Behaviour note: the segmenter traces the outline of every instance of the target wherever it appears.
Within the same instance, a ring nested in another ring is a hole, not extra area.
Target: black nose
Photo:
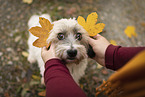
[[[67,50],[67,53],[69,57],[75,57],[77,54],[77,50]]]

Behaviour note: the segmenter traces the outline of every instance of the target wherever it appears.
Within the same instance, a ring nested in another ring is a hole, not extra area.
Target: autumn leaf
[[[40,21],[39,22],[43,29],[47,29],[45,30],[49,31],[53,28],[53,24],[51,24],[49,20],[41,17],[39,19]]]
[[[97,63],[97,69],[101,69],[103,66]]]
[[[145,22],[141,22],[141,24],[140,22],[141,26],[145,27]]]
[[[117,45],[116,41],[114,40],[110,40],[110,43],[113,45]]]
[[[34,0],[22,0],[24,3],[31,4],[33,1]]]
[[[41,96],[45,97],[46,95],[46,91],[45,90],[43,91],[38,93],[39,96]]]
[[[88,32],[89,36],[94,36],[101,32],[102,32],[103,28],[104,30],[105,24],[103,23],[97,23],[97,20],[98,16],[96,12],[92,12],[94,13],[89,14],[85,22],[85,19],[81,16],[80,15],[77,19],[78,23],[82,26],[83,26],[84,29]]]
[[[36,80],[40,80],[41,79],[40,76],[34,75],[32,75],[32,78]]]
[[[125,30],[124,29],[124,33],[128,36],[127,37],[131,38],[132,36],[137,37],[137,33],[135,31],[135,27],[133,26],[127,26]]]
[[[25,51],[23,51],[22,54],[24,57],[28,57],[29,53]]]
[[[53,23],[52,25],[49,20],[45,19],[46,18],[39,17],[39,22],[41,26],[42,27],[38,27],[38,26],[30,28],[29,30],[34,36],[39,37],[38,39],[33,42],[33,45],[37,47],[45,47],[43,46],[49,47],[50,44],[47,43],[47,39],[49,36],[50,32],[53,27]]]
[[[79,85],[81,88],[82,90],[84,86],[82,85],[84,84],[79,84]]]

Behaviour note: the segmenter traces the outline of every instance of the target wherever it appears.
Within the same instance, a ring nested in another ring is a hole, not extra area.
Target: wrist
[[[56,57],[52,57],[54,58],[47,59],[43,62],[47,63],[48,61],[55,60],[60,60],[60,58]]]
[[[103,66],[105,66],[105,58],[101,57],[103,58],[99,58],[95,57],[94,60],[98,63]]]

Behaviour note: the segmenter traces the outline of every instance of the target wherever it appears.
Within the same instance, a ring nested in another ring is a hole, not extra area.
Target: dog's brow
[[[78,28],[74,28],[73,31],[75,33],[77,33],[79,29]]]
[[[65,34],[68,32],[66,30],[62,30],[58,33],[62,33]]]

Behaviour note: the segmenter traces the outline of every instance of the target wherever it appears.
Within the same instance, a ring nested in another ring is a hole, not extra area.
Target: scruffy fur
[[[72,76],[76,83],[78,83],[79,79],[84,75],[86,67],[87,67],[87,55],[88,43],[87,39],[88,33],[84,30],[82,26],[79,25],[75,18],[72,19],[63,19],[56,21],[52,22],[52,24],[54,24],[53,28],[50,32],[50,35],[48,39],[47,40],[48,44],[54,42],[52,43],[56,44],[55,46],[55,52],[56,56],[65,61],[66,65],[68,68]],[[28,53],[29,51],[28,61],[31,63],[35,63],[33,62],[37,61],[40,69],[40,72],[42,76],[42,81],[43,83],[44,67],[44,63],[41,57],[41,48],[34,47],[32,44],[37,38],[30,33],[28,41],[28,47],[29,45]],[[28,27],[30,28],[36,26],[40,26],[39,22],[39,16],[38,15],[34,15],[29,19],[28,23]],[[68,54],[67,51],[69,50],[77,50],[77,53],[74,59],[73,60],[68,58]],[[44,14],[40,16],[41,17],[43,17],[51,21],[50,17],[48,14]],[[81,40],[76,39],[76,35],[77,33],[81,33],[82,38],[81,39]],[[64,35],[64,39],[60,40],[58,38],[58,34],[61,33]]]

